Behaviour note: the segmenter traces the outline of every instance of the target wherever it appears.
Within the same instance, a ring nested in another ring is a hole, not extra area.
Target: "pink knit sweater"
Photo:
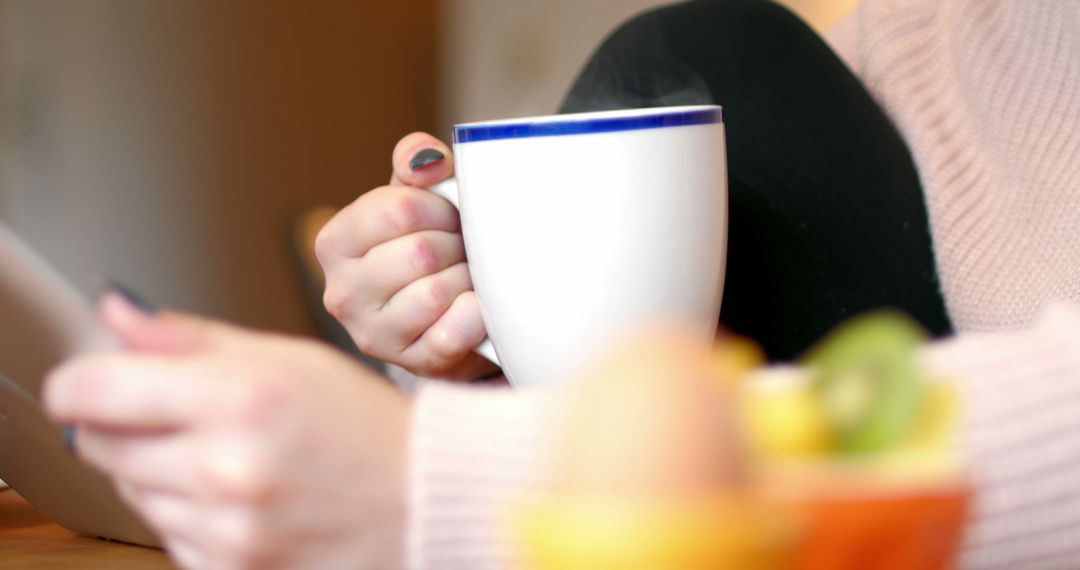
[[[922,177],[943,288],[950,315],[960,333],[955,339],[930,346],[924,353],[926,366],[956,382],[965,399],[963,437],[979,494],[962,556],[964,567],[1061,568],[1080,566],[1080,304],[1080,215],[1080,0],[865,0],[858,10],[836,30],[831,41],[891,115],[911,147]],[[406,556],[409,568],[479,570],[515,567],[514,553],[505,550],[499,519],[502,505],[535,480],[554,397],[545,391],[463,387],[431,382],[420,388],[415,407],[410,470]]]

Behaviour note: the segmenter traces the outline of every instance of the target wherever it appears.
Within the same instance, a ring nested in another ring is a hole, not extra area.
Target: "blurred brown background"
[[[446,134],[452,122],[551,112],[590,50],[620,21],[658,0],[413,0],[407,2],[311,0],[0,0],[0,219],[9,224],[89,295],[107,278],[119,280],[161,304],[207,313],[252,325],[299,333],[311,332],[312,323],[288,245],[288,226],[303,208],[322,204],[340,207],[388,178],[390,149],[401,134],[420,129]],[[787,2],[818,28],[825,28],[853,5],[856,0],[791,0]]]

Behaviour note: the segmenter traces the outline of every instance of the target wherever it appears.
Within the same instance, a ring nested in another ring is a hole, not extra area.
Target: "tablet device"
[[[40,259],[6,227],[0,223],[0,477],[41,512],[60,525],[83,534],[149,546],[160,545],[153,532],[123,504],[106,478],[78,460],[65,446],[61,428],[47,419],[38,398],[42,382],[47,372],[66,357],[85,351],[117,349],[120,343],[106,333],[98,323],[92,305],[54,270]]]

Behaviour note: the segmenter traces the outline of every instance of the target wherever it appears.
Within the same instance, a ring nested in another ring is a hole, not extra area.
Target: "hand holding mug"
[[[726,150],[722,113],[718,106],[635,109],[462,124],[454,127],[456,168],[449,166],[450,151],[426,135],[410,135],[394,150],[395,176],[391,186],[369,192],[340,213],[319,236],[316,249],[327,275],[326,304],[365,352],[425,376],[476,377],[496,361],[513,385],[541,385],[560,381],[624,328],[671,320],[698,332],[702,342],[709,342],[718,321],[726,249]],[[430,192],[401,183],[429,187]]]
[[[423,376],[470,380],[497,371],[497,366],[471,350],[486,336],[466,262],[458,212],[450,203],[425,189],[453,175],[454,167],[451,151],[433,136],[418,132],[402,138],[393,152],[393,175],[389,185],[369,191],[338,213],[320,232],[316,241],[316,253],[326,275],[325,306],[340,321],[362,352]]]

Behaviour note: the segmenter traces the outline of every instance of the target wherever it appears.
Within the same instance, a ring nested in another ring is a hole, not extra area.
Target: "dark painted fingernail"
[[[115,281],[109,281],[106,289],[115,292],[123,297],[131,304],[145,313],[151,315],[156,314],[159,310],[157,306],[146,299],[129,288]]]
[[[429,148],[420,151],[410,160],[409,165],[410,170],[415,171],[422,169],[444,159],[445,155],[438,150]]]
[[[63,438],[64,444],[67,450],[72,453],[76,453],[76,449],[75,436],[76,438],[75,426],[66,426],[63,430]]]
[[[488,383],[497,381],[505,378],[504,374],[501,369],[494,372],[474,379],[469,382],[474,383]]]

